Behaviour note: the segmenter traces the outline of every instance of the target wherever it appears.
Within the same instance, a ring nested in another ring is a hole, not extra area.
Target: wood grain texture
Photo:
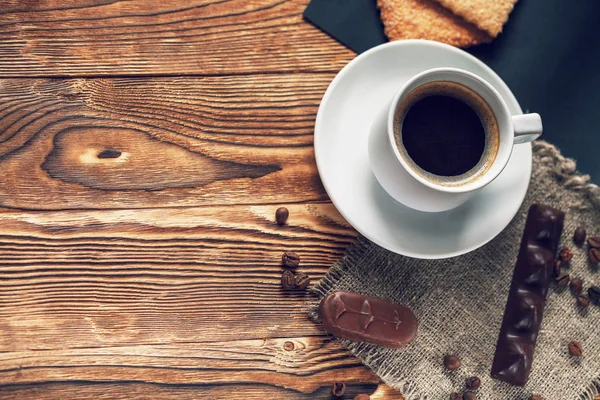
[[[330,383],[325,383],[312,393],[300,393],[295,391],[263,384],[236,384],[220,386],[216,385],[191,384],[185,385],[167,385],[122,381],[118,383],[107,383],[97,384],[93,382],[80,382],[69,383],[58,383],[34,385],[5,387],[0,394],[0,400],[13,400],[19,398],[41,400],[62,400],[67,399],[90,400],[106,399],[143,400],[202,399],[226,399],[263,400],[267,398],[280,400],[297,399],[315,400],[319,399],[332,400]],[[372,383],[358,384],[352,384],[348,385],[347,394],[344,398],[351,399],[357,394],[368,393],[371,400],[404,400],[398,392],[383,384],[376,385]]]
[[[96,79],[0,79],[0,181],[0,206],[24,209],[108,208],[130,208],[321,201],[327,199],[316,171],[312,143],[315,114],[320,100],[333,75],[284,74],[223,77]],[[106,157],[107,152],[113,152],[113,157]]]
[[[159,1],[139,0],[3,0],[0,12],[0,77],[134,75],[206,75],[287,72],[338,72],[355,54],[303,20],[301,15],[309,0],[163,0]]]
[[[280,290],[280,255],[286,249],[301,254],[301,269],[317,281],[357,236],[329,202],[317,174],[312,146],[314,121],[319,102],[333,75],[355,55],[303,20],[301,14],[309,0],[163,0],[3,0],[0,9],[0,149],[0,399],[328,399],[333,381],[348,382],[347,398],[366,392],[374,399],[403,399],[306,317],[307,293]],[[287,226],[274,224],[274,209],[284,204],[291,210]]]
[[[275,205],[122,210],[0,211],[0,398],[98,398],[149,398],[212,398],[256,398],[267,395],[277,398],[327,398],[332,382],[342,380],[349,384],[349,394],[376,393],[373,398],[400,399],[399,394],[380,384],[378,379],[306,318],[305,304],[308,299],[306,292],[283,292],[279,286],[281,249],[293,249],[302,256],[301,270],[319,279],[357,235],[329,203],[287,205],[291,214],[285,227],[274,224]]]
[[[0,214],[0,261],[0,325],[2,329],[0,348],[12,351],[46,349],[63,345],[60,335],[67,335],[78,347],[115,346],[160,342],[165,336],[174,341],[237,340],[249,338],[310,336],[321,333],[298,307],[308,299],[304,292],[280,292],[281,252],[290,249],[301,254],[303,270],[317,280],[340,255],[355,236],[329,203],[306,205],[291,205],[288,225],[282,227],[273,223],[275,206],[243,206],[104,211],[19,212],[7,211]],[[116,328],[119,334],[109,334]]]

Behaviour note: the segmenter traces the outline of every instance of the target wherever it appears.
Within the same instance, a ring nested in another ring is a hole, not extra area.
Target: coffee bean
[[[370,400],[370,396],[367,394],[360,394],[356,396],[355,395],[354,400]]]
[[[561,260],[556,260],[554,266],[553,270],[553,274],[554,278],[558,277],[559,276],[561,272],[562,262]]]
[[[588,296],[590,301],[595,304],[599,306],[600,306],[600,287],[598,286],[593,286],[588,289]]]
[[[573,239],[576,244],[580,246],[584,243],[586,236],[586,229],[580,226],[576,228],[574,232]]]
[[[285,290],[294,289],[296,286],[296,280],[294,275],[291,271],[287,270],[283,272],[281,279],[281,285]]]
[[[470,390],[476,390],[481,386],[481,382],[480,378],[476,377],[477,376],[473,376],[466,379],[465,384],[466,388]]]
[[[463,394],[463,400],[477,400],[477,398],[475,394],[472,392],[468,391]]]
[[[334,382],[332,386],[332,392],[333,396],[338,397],[342,397],[344,394],[346,390],[346,384],[342,382]]]
[[[456,370],[460,368],[461,364],[461,362],[459,358],[454,355],[446,355],[444,359],[444,367],[449,370]]]
[[[581,293],[583,285],[583,281],[582,279],[578,277],[575,277],[571,279],[570,284],[570,288],[572,292],[572,293],[577,294]]]
[[[310,284],[310,277],[306,274],[301,272],[297,274],[296,274],[295,278],[297,287],[300,289],[306,289]]]
[[[275,216],[276,222],[279,225],[283,225],[285,224],[287,220],[289,215],[289,211],[286,207],[281,207],[276,210]]]
[[[462,393],[459,393],[455,392],[450,394],[450,400],[463,400],[463,396]]]
[[[585,308],[589,306],[590,301],[588,297],[584,295],[581,294],[576,297],[576,299],[577,303],[580,307]]]
[[[581,357],[583,354],[583,349],[580,343],[576,341],[573,341],[569,343],[568,348],[570,354],[575,357]]]
[[[563,274],[560,274],[555,280],[559,288],[564,288],[568,286],[570,279],[570,275],[568,274]]]
[[[573,257],[573,253],[570,248],[566,247],[564,247],[560,250],[559,254],[559,258],[564,262],[567,263],[571,261]]]
[[[287,267],[291,267],[293,268],[298,266],[300,262],[300,258],[298,254],[294,252],[284,252],[282,256],[282,264]]]
[[[600,263],[600,249],[596,248],[591,248],[590,250],[589,248],[588,254],[590,261],[594,264],[596,264]]]
[[[587,241],[589,246],[592,248],[595,248],[600,249],[600,237],[594,236],[590,237],[589,237]]]
[[[543,400],[545,399],[541,396],[537,395],[531,395],[528,400]]]

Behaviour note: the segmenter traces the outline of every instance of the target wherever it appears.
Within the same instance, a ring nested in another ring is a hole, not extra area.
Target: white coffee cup
[[[464,203],[475,193],[491,182],[503,171],[509,160],[515,144],[527,143],[539,137],[542,133],[542,124],[540,116],[536,113],[512,116],[507,105],[499,93],[487,82],[473,73],[454,68],[437,68],[422,72],[407,81],[390,102],[378,115],[372,125],[369,135],[369,159],[371,167],[380,185],[397,201],[407,206],[420,211],[433,212],[447,211]],[[479,95],[490,107],[497,121],[499,136],[498,150],[495,158],[485,173],[473,180],[459,186],[443,185],[427,179],[414,168],[401,154],[394,134],[395,116],[396,110],[410,92],[429,82],[454,82],[467,87]]]

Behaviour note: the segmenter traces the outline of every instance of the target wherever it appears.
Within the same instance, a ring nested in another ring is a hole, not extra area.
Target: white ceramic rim
[[[409,79],[396,94],[391,103],[386,124],[389,143],[396,158],[403,168],[416,180],[422,184],[437,191],[449,193],[468,193],[482,188],[493,181],[503,171],[511,157],[514,144],[514,132],[500,132],[500,145],[496,159],[493,161],[492,166],[485,174],[472,182],[459,186],[446,186],[434,183],[417,174],[401,155],[396,145],[393,131],[395,122],[395,111],[399,103],[408,93],[408,88],[412,87],[415,81],[423,79],[430,75],[445,73],[449,75],[457,75],[464,76],[474,81],[483,86],[495,97],[499,104],[501,109],[502,115],[498,115],[491,105],[494,115],[498,121],[498,126],[512,127],[511,113],[506,103],[499,92],[485,80],[475,74],[468,71],[457,68],[447,67],[441,67],[423,71]],[[502,164],[492,172],[493,166]],[[508,146],[508,151],[502,151],[505,146]],[[500,122],[500,117],[504,120]],[[510,140],[510,144],[506,142]]]
[[[481,243],[452,252],[436,255],[423,254],[409,251],[405,251],[399,253],[363,230],[345,213],[331,194],[330,188],[327,182],[323,178],[323,161],[319,161],[327,156],[322,153],[323,146],[318,145],[319,140],[316,132],[322,129],[324,115],[322,111],[336,87],[343,77],[351,69],[364,58],[366,58],[377,52],[383,51],[389,47],[401,47],[407,45],[424,44],[445,49],[456,54],[457,56],[464,57],[476,63],[489,74],[497,76],[497,74],[488,66],[474,56],[464,51],[449,45],[433,41],[421,39],[406,39],[385,43],[370,49],[354,58],[340,70],[331,82],[324,95],[319,106],[315,123],[314,148],[316,165],[323,185],[331,201],[342,216],[354,229],[374,243],[395,253],[410,257],[421,259],[442,259],[454,257],[466,254],[483,246],[492,240],[498,235],[493,236]],[[512,94],[512,91],[500,77],[497,83],[506,91]],[[511,221],[517,213],[524,199],[526,192],[524,192],[518,207],[513,210],[511,217]],[[517,100],[516,105],[520,115],[523,112]],[[532,159],[529,159],[530,165],[532,164]]]

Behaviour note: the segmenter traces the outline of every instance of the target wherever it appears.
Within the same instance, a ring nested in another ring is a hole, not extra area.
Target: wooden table
[[[302,256],[301,269],[317,281],[357,236],[329,202],[316,171],[313,149],[313,125],[319,101],[332,78],[355,54],[301,19],[308,0],[1,0],[0,15],[0,399],[185,399],[265,399],[329,399],[332,381],[348,382],[348,399],[361,392],[373,393],[372,399],[402,399],[308,319],[305,308],[309,296],[303,292],[285,293],[280,290],[281,251],[294,250]],[[287,227],[273,224],[275,208],[284,205],[291,210]]]

